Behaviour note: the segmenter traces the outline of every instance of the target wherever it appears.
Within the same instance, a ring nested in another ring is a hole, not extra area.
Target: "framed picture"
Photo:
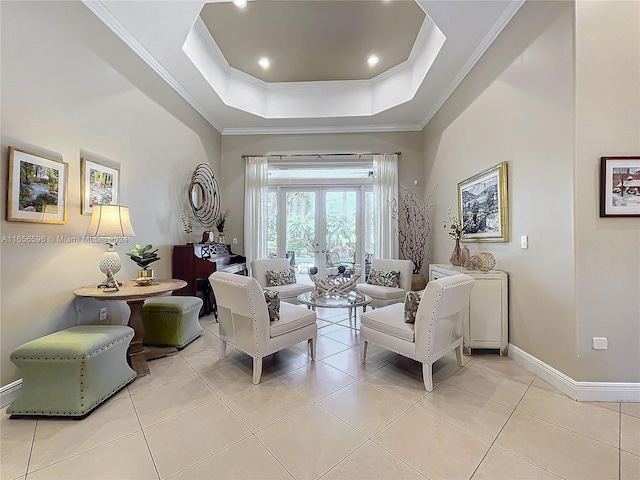
[[[68,171],[68,163],[18,149],[13,147],[9,147],[9,167],[7,213],[7,221],[65,224],[67,220],[66,210]]]
[[[640,156],[611,156],[609,157],[601,157],[600,194],[600,217],[640,217]]]
[[[119,168],[108,166],[86,158],[81,158],[81,165],[82,198],[81,207],[83,215],[92,215],[92,205],[114,205],[118,204],[119,189],[119,180],[120,172]]]
[[[464,231],[463,242],[509,242],[507,182],[507,163],[503,162],[457,184],[458,198],[458,212]]]

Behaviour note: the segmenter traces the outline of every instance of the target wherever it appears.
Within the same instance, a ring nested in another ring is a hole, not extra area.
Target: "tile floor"
[[[9,480],[64,479],[355,479],[640,479],[640,404],[578,403],[569,399],[509,359],[487,354],[465,357],[466,365],[459,369],[453,357],[440,360],[434,368],[434,392],[425,392],[419,364],[373,346],[364,366],[359,363],[357,322],[352,325],[345,309],[319,311],[318,361],[311,363],[304,342],[265,359],[262,382],[253,387],[250,357],[232,348],[224,360],[218,360],[219,342],[214,318],[201,318],[206,333],[175,356],[150,362],[151,375],[133,382],[84,419],[11,419],[3,412],[0,418],[0,478]]]

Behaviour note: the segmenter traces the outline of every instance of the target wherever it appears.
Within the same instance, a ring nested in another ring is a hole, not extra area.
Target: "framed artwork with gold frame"
[[[9,146],[9,166],[7,212],[7,221],[59,224],[65,224],[67,220],[67,200],[68,164],[59,160]]]
[[[82,192],[81,211],[83,215],[92,215],[92,205],[117,205],[119,197],[120,173],[119,166],[110,166],[85,157],[81,159],[81,187]]]
[[[507,180],[507,162],[503,162],[457,184],[458,208],[458,214],[464,231],[463,242],[509,242],[509,226]]]

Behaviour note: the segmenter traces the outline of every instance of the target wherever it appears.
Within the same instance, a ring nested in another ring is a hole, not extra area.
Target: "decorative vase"
[[[465,245],[461,247],[462,263],[461,265],[464,266],[470,258],[470,252],[467,246]]]
[[[225,244],[225,240],[226,241],[224,233],[220,232],[218,236],[218,243],[223,244]]]
[[[424,276],[420,273],[418,274],[413,274],[412,277],[411,290],[414,291],[420,291],[425,289],[426,287],[427,282]]]
[[[461,266],[465,262],[463,250],[461,248],[459,239],[456,239],[454,248],[451,255],[449,259],[450,263],[455,266]]]
[[[152,278],[154,277],[154,273],[153,269],[140,269],[142,270],[138,270],[138,278]]]

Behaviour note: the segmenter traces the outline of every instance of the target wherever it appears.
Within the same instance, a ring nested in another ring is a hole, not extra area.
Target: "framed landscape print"
[[[120,172],[119,168],[111,167],[86,158],[81,158],[81,165],[82,197],[81,207],[83,215],[92,215],[92,205],[114,205],[118,204],[118,197],[120,178]]]
[[[509,242],[507,182],[507,163],[503,162],[457,184],[458,198],[458,212],[464,232],[462,241],[475,242]]]
[[[601,157],[600,192],[600,217],[640,217],[640,156],[611,156],[609,157]]]
[[[9,169],[7,211],[7,221],[61,224],[65,224],[67,219],[66,210],[68,171],[68,163],[18,149],[13,147],[9,147]]]

